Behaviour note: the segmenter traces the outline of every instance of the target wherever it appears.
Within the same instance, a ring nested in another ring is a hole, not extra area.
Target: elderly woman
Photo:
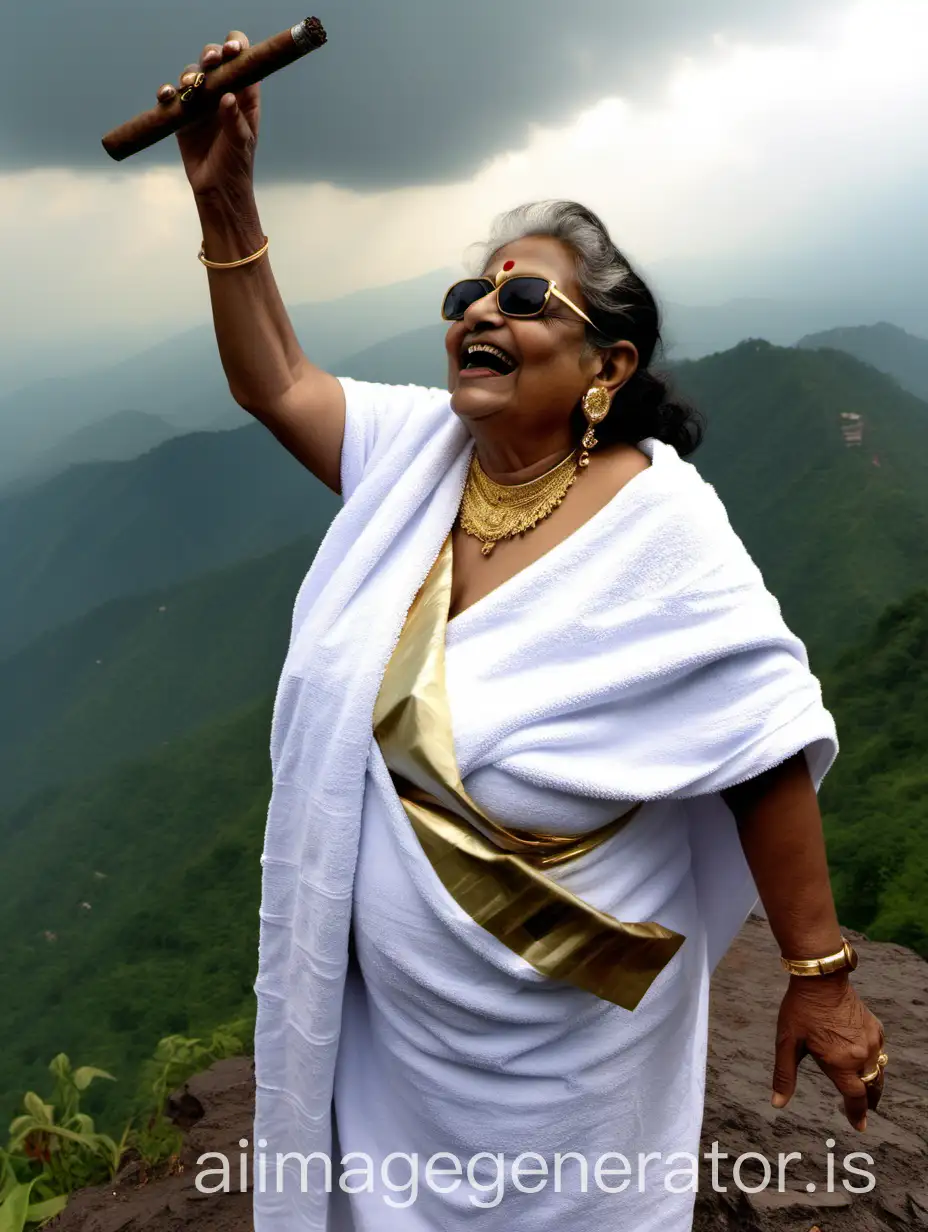
[[[253,86],[178,136],[200,217],[218,346],[232,395],[344,502],[298,595],[272,730],[273,789],[265,843],[256,1043],[255,1227],[276,1232],[349,1228],[367,1232],[521,1228],[683,1232],[692,1222],[704,1084],[709,976],[759,895],[792,977],[782,1001],[773,1067],[773,1104],[785,1106],[806,1052],[836,1084],[851,1124],[861,1131],[882,1090],[882,1030],[848,982],[857,958],[838,930],[815,793],[838,748],[802,643],[788,629],[712,489],[684,459],[700,440],[699,422],[650,369],[660,338],[653,296],[589,209],[564,201],[516,209],[499,221],[477,276],[457,282],[443,299],[450,391],[341,381],[312,365],[299,346],[272,275],[251,184],[260,99]],[[209,45],[178,82],[240,53],[246,36],[234,31],[224,45]],[[774,980],[759,956],[755,978]]]

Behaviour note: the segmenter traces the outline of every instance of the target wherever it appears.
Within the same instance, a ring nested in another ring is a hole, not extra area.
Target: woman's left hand
[[[799,1063],[805,1055],[811,1055],[820,1068],[832,1081],[843,1097],[846,1115],[851,1125],[859,1131],[865,1130],[868,1109],[875,1109],[882,1092],[882,1069],[878,1082],[865,1085],[860,1077],[876,1070],[884,1042],[883,1027],[859,998],[845,971],[824,977],[792,977],[779,1011],[773,1086],[773,1105],[778,1108],[785,1107],[795,1090]]]

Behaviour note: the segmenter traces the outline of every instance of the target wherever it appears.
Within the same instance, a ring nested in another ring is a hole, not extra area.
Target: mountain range
[[[0,395],[0,494],[66,465],[83,461],[132,456],[126,448],[114,453],[118,439],[126,437],[127,416],[150,416],[171,426],[176,433],[227,428],[248,422],[245,414],[230,398],[210,322],[161,341],[114,364],[105,364],[76,376],[45,378]],[[444,291],[456,272],[439,269],[419,278],[322,302],[295,305],[289,311],[297,336],[310,359],[331,371],[357,378],[445,385],[444,328],[437,312]],[[791,345],[842,319],[853,325],[847,347],[837,338],[830,344],[862,357],[922,397],[928,381],[924,351],[928,344],[900,330],[888,337],[885,326],[869,325],[863,309],[840,302],[744,298],[713,305],[688,305],[671,301],[665,305],[665,339],[668,358],[675,363],[729,349],[746,337],[762,337],[778,345]],[[94,434],[91,428],[115,417],[110,429]],[[155,442],[142,440],[135,452],[141,453]]]
[[[0,461],[0,490],[38,462],[42,454],[77,431],[127,409],[164,418],[179,431],[187,432],[246,423],[249,419],[231,398],[219,357],[211,321],[167,339],[113,365],[106,365],[78,376],[50,378],[27,384],[0,398],[0,438],[5,446]],[[351,355],[437,318],[441,296],[452,278],[448,271],[437,271],[423,277],[386,288],[375,288],[326,302],[297,305],[288,310],[299,341],[314,362],[333,370]]]
[[[182,435],[129,462],[78,466],[21,495],[0,501],[0,589],[13,600],[0,609],[0,802],[14,802],[39,789],[86,776],[181,734],[270,688],[282,657],[293,596],[339,501],[291,458],[263,428],[255,424],[223,433]],[[675,381],[708,413],[708,437],[693,461],[718,489],[733,522],[816,662],[826,662],[863,633],[887,606],[910,593],[928,529],[928,487],[922,481],[923,460],[928,454],[928,408],[881,373],[839,351],[782,349],[758,340],[674,369]],[[372,347],[370,373],[382,376],[409,354],[378,355]],[[858,445],[847,441],[848,426],[862,435]]]
[[[0,611],[0,660],[55,625],[63,624],[116,597],[163,588],[226,564],[267,553],[292,540],[327,526],[337,507],[337,498],[316,481],[258,424],[231,432],[189,434],[172,440],[128,463],[97,463],[74,467],[46,484],[0,501],[0,591],[7,599]]]
[[[86,462],[122,461],[137,457],[179,433],[179,429],[160,416],[146,412],[123,410],[88,424],[35,455],[18,476],[3,489],[4,496],[27,490],[75,465]]]

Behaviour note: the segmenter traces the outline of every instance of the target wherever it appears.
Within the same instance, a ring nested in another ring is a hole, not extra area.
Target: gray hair
[[[501,215],[494,222],[489,240],[479,247],[480,269],[484,268],[494,254],[507,245],[528,236],[548,236],[566,243],[575,253],[578,278],[588,306],[608,316],[626,316],[634,305],[634,295],[628,302],[625,293],[638,279],[628,262],[616,247],[599,218],[579,203],[562,200],[545,200],[516,207]]]
[[[639,357],[638,367],[614,398],[618,413],[611,413],[596,429],[602,442],[624,441],[635,444],[651,436],[672,445],[682,457],[694,452],[703,438],[704,417],[671,390],[665,377],[651,368],[652,360],[661,348],[660,308],[647,285],[616,245],[598,216],[578,202],[548,199],[514,208],[495,219],[489,240],[478,247],[480,266],[472,270],[475,275],[486,269],[491,258],[507,245],[530,236],[546,236],[562,241],[574,253],[577,276],[590,317],[597,323],[586,329],[587,346],[602,350],[620,339],[634,343]],[[578,440],[586,427],[580,407],[574,411],[574,426]]]

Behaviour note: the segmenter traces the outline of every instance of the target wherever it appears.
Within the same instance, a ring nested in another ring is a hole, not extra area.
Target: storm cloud
[[[396,334],[437,318],[438,291],[501,209],[542,197],[573,197],[597,211],[664,301],[709,306],[773,299],[784,322],[796,305],[822,307],[821,320],[794,330],[887,321],[927,334],[923,272],[928,234],[928,77],[928,4],[923,0],[819,0],[805,9],[789,0],[657,0],[636,6],[621,0],[573,0],[568,21],[550,0],[479,0],[456,9],[443,0],[404,0],[401,6],[357,0],[318,0],[331,44],[268,81],[258,165],[259,208],[281,294],[291,306],[409,282],[431,288],[413,312],[402,292],[386,298]],[[158,85],[236,26],[258,41],[306,15],[280,0],[197,0],[152,7],[129,0],[94,0],[85,10],[58,0],[16,0],[0,31],[0,258],[11,304],[0,340],[0,388],[110,363],[187,329],[210,329],[208,287],[197,256],[202,230],[172,139],[117,166],[100,148],[101,134],[152,103]]]
[[[266,182],[324,181],[361,190],[453,181],[469,175],[499,151],[521,145],[535,126],[564,123],[601,97],[645,97],[662,86],[674,60],[705,51],[717,36],[786,39],[840,7],[840,0],[780,0],[774,5],[738,0],[472,0],[461,4],[446,0],[320,0],[317,13],[328,31],[330,45],[266,82],[258,174]],[[112,169],[99,141],[104,132],[154,104],[158,85],[176,78],[207,42],[222,42],[231,28],[243,29],[255,43],[307,16],[289,0],[210,0],[141,4],[102,0],[81,7],[70,0],[14,0],[0,45],[0,162],[5,173],[36,168]],[[171,138],[133,158],[133,168],[177,163],[176,145]],[[604,160],[621,154],[604,149]]]

